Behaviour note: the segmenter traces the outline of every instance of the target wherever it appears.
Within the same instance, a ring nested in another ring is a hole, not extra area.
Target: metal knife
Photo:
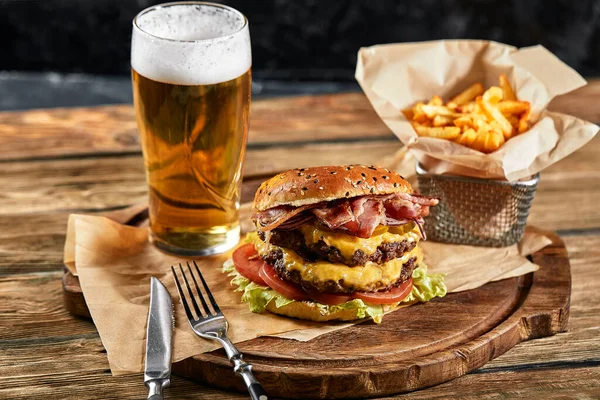
[[[149,390],[148,399],[157,400],[163,400],[163,389],[170,384],[172,346],[172,339],[174,323],[173,318],[173,310],[171,298],[167,290],[164,286],[158,279],[151,277],[151,290],[147,329],[144,381]]]

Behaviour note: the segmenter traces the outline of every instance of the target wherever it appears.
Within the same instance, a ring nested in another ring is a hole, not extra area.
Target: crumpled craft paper
[[[356,78],[377,113],[392,131],[408,148],[429,173],[448,174],[514,181],[529,177],[546,168],[583,146],[597,134],[599,126],[568,115],[547,111],[546,107],[554,97],[574,90],[587,84],[583,78],[542,46],[536,46],[519,49],[495,42],[471,40],[444,40],[426,42],[380,45],[359,49]],[[509,140],[496,152],[485,154],[447,140],[418,136],[401,110],[411,107],[419,101],[426,101],[439,94],[446,100],[477,82],[482,82],[486,88],[498,84],[498,76],[505,72],[514,88],[518,99],[531,102],[532,117],[536,124],[528,131]]]
[[[173,362],[218,348],[218,344],[198,338],[190,329],[170,274],[170,266],[187,260],[160,252],[148,240],[148,228],[128,226],[121,224],[140,211],[142,206],[135,206],[106,216],[70,215],[64,255],[67,268],[79,278],[85,299],[104,346],[113,375],[143,372],[145,347],[146,323],[149,303],[150,277],[155,276],[166,286],[173,299],[175,318]],[[468,290],[492,281],[525,274],[537,270],[538,266],[530,262],[524,257],[548,245],[551,240],[541,232],[527,231],[520,245],[500,249],[450,245],[431,242],[421,242],[430,271],[446,273],[446,282],[450,291]],[[303,341],[352,325],[352,323],[321,323],[291,319],[268,313],[255,315],[249,311],[248,306],[240,301],[240,293],[233,291],[229,284],[230,278],[221,272],[221,265],[229,254],[197,259],[198,264],[219,305],[230,323],[229,335],[233,342],[241,342],[261,336],[275,336]],[[248,207],[243,207],[242,218],[246,227],[249,216]]]

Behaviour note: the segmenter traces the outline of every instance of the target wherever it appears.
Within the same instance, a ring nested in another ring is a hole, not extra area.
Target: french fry
[[[513,128],[510,123],[499,110],[495,106],[481,98],[477,98],[477,103],[481,108],[490,120],[496,121],[500,126],[505,139],[508,140],[512,136],[513,132]]]
[[[460,117],[460,114],[456,113],[447,107],[443,106],[429,105],[423,105],[421,108],[426,115],[430,118],[434,118],[438,115],[455,118]]]
[[[470,128],[474,128],[474,124],[473,119],[469,116],[465,115],[455,119],[454,120],[453,122],[455,126],[460,127],[461,129],[465,127]]]
[[[478,96],[482,95],[484,92],[484,86],[480,83],[476,83],[471,86],[459,94],[449,100],[448,105],[449,108],[456,108],[456,107],[467,103],[473,100]]]
[[[433,126],[436,127],[440,127],[445,126],[452,125],[453,121],[453,118],[440,115],[436,115],[433,120]]]
[[[456,107],[455,111],[462,113],[471,113],[475,111],[476,106],[476,102],[475,101],[471,101],[467,103]],[[450,108],[450,102],[447,106]]]
[[[517,100],[515,93],[506,75],[502,74],[499,78],[499,86],[491,86],[486,91],[481,83],[476,83],[452,98],[445,105],[441,96],[435,95],[427,102],[418,102],[410,109],[401,110],[411,123],[419,136],[446,139],[471,148],[484,153],[491,153],[497,150],[514,135],[524,132],[531,128],[531,106],[529,102]]]
[[[491,120],[489,124],[491,128],[494,131],[500,132],[502,135],[503,129],[502,131],[502,126],[497,121],[493,120],[492,122]]]
[[[496,86],[492,86],[485,91],[482,97],[484,101],[486,101],[492,104],[498,104],[503,98],[503,93],[502,89]]]
[[[529,108],[521,117],[519,120],[518,127],[518,133],[520,134],[530,129],[531,125],[530,124],[531,112],[531,108]]]
[[[505,142],[502,132],[498,131],[489,131],[486,138],[484,146],[484,153],[491,153],[495,151],[501,147]]]
[[[503,94],[503,99],[506,101],[512,101],[517,100],[516,96],[510,83],[506,75],[504,74],[500,74],[499,79],[499,85],[502,90]]]
[[[443,105],[443,101],[441,97],[437,95],[436,95],[432,97],[432,98],[428,103],[428,105],[432,105],[441,106]]]
[[[482,115],[473,115],[474,126],[477,131],[483,130],[487,131],[492,129],[488,122],[485,119]]]
[[[519,124],[520,118],[515,115],[505,115],[506,118],[513,127],[515,129],[517,129]]]
[[[425,113],[423,109],[424,104],[423,102],[419,102],[414,106],[412,110],[413,112],[413,121],[420,123],[424,123],[428,120],[428,116]]]
[[[470,147],[478,151],[483,152],[484,152],[485,148],[485,145],[489,131],[482,129],[477,132],[477,135]]]
[[[460,135],[460,128],[456,127],[429,127],[421,125],[415,124],[413,126],[419,136],[423,136],[428,137],[444,139],[453,140]]]
[[[472,144],[475,140],[477,136],[477,132],[474,129],[470,128],[472,129],[468,129],[462,134],[461,134],[457,141],[458,143],[468,147],[471,147]]]
[[[530,103],[525,101],[519,101],[512,100],[508,101],[503,101],[497,104],[497,108],[505,115],[522,114],[520,113],[527,112],[530,108]]]

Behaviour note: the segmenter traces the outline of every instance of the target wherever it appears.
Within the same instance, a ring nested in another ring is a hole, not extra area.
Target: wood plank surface
[[[84,108],[48,109],[15,112],[0,112],[0,160],[11,160],[55,157],[59,158],[90,155],[140,153],[140,146],[133,107],[129,105]],[[394,137],[379,118],[364,95],[360,92],[322,96],[299,96],[282,101],[278,98],[252,102],[249,147],[281,143],[332,141],[359,139],[363,141]],[[594,106],[594,98],[600,97],[600,80],[590,80],[587,86],[556,98],[548,108],[595,122],[600,122],[600,110]],[[23,140],[25,131],[27,140]]]
[[[19,161],[3,164],[3,173],[0,177],[0,187],[6,188],[0,195],[0,216],[14,214],[76,211],[85,212],[114,208],[146,201],[147,192],[141,155],[128,155],[121,157],[103,157],[62,160]],[[600,186],[595,184],[600,178],[600,163],[596,162],[595,154],[600,154],[600,136],[594,139],[586,146],[543,172],[541,182],[531,212],[530,223],[549,230],[590,229],[600,226],[600,215],[596,198],[600,198]],[[249,181],[271,176],[279,171],[300,166],[342,163],[349,160],[360,163],[375,164],[387,157],[392,156],[399,148],[395,142],[384,141],[366,144],[344,143],[310,145],[285,148],[252,150],[248,152],[245,174]],[[253,190],[245,190],[244,200],[250,200],[253,195]],[[573,212],[573,204],[577,204],[577,212]]]
[[[96,212],[120,208],[144,200],[146,195],[142,160],[131,106],[109,106],[84,109],[61,109],[0,113],[0,161],[2,165],[0,203],[0,329],[0,398],[17,399],[68,398],[89,399],[105,398],[138,399],[146,395],[141,376],[111,377],[100,339],[91,323],[71,316],[61,307],[62,246],[69,212]],[[553,337],[522,343],[477,371],[442,385],[405,395],[400,398],[429,399],[462,398],[469,399],[542,398],[546,399],[597,398],[600,391],[600,321],[600,206],[597,201],[600,172],[600,139],[596,138],[590,144],[544,172],[532,209],[529,222],[547,229],[558,230],[566,243],[572,266],[572,300],[568,331]],[[348,161],[374,163],[392,155],[400,146],[377,117],[361,93],[317,97],[307,96],[254,102],[245,175],[244,199],[249,199],[260,179],[279,170],[308,164],[330,164]],[[588,86],[554,100],[550,108],[599,122],[600,80],[592,80]],[[180,399],[243,399],[247,396],[215,390],[175,377],[169,396]]]
[[[39,331],[29,329],[24,335],[13,334],[9,339],[4,337],[15,325],[8,326],[0,325],[0,364],[4,373],[0,385],[0,398],[22,399],[43,398],[51,393],[56,398],[66,398],[73,393],[79,399],[97,399],[99,393],[110,391],[112,397],[105,398],[140,399],[146,394],[141,375],[114,378],[110,376],[107,360],[99,338],[91,322],[71,317],[62,307],[60,279],[62,270],[50,274],[37,272],[3,277],[0,281],[0,296],[3,300],[0,310],[0,321],[12,320],[15,314],[27,315],[32,320],[39,320]],[[595,235],[565,238],[572,269],[572,297],[568,331],[555,336],[522,343],[475,372],[442,385],[394,398],[435,399],[458,397],[475,398],[521,398],[532,393],[532,382],[536,382],[534,395],[550,399],[573,398],[568,396],[598,393],[600,389],[600,355],[597,350],[600,345],[600,327],[597,320],[600,310],[600,237]],[[244,399],[244,396],[218,391],[177,378],[168,393],[173,399]],[[16,291],[11,281],[24,282],[24,290]],[[47,281],[42,290],[34,283],[41,279]],[[56,327],[68,319],[74,321],[65,328]],[[44,329],[48,332],[40,340],[39,332]],[[44,304],[45,308],[37,309],[35,304]],[[567,370],[569,379],[563,378]],[[56,311],[48,314],[47,309]]]

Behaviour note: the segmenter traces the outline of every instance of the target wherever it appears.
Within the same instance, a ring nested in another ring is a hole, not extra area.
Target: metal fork
[[[196,316],[192,312],[175,268],[171,266],[172,271],[180,298],[183,305],[190,325],[193,331],[199,336],[205,339],[216,340],[223,346],[229,360],[234,365],[234,372],[238,375],[242,377],[247,387],[252,400],[268,400],[268,396],[263,388],[251,372],[252,366],[242,359],[242,355],[228,338],[226,334],[228,327],[228,323],[208,287],[195,261],[192,262],[204,289],[204,295],[201,291],[193,271],[188,261],[187,266],[197,294],[195,295],[184,270],[180,262],[179,268],[189,296],[188,296]],[[197,301],[195,297],[199,298],[202,308],[202,313]],[[212,309],[209,307],[208,302],[210,302]]]

